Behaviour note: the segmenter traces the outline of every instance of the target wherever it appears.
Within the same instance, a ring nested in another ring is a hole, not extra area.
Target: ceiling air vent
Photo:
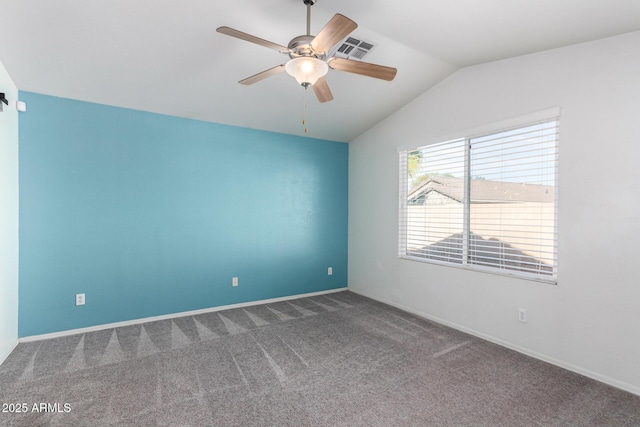
[[[370,43],[351,37],[347,37],[342,43],[338,43],[334,49],[329,53],[328,57],[335,57],[349,59],[362,60],[363,57],[373,49],[374,45]]]

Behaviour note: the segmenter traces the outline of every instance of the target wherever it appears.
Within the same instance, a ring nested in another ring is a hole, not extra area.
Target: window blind
[[[400,216],[399,255],[403,257],[455,264],[530,277],[555,278],[557,267],[557,199],[558,119],[553,119],[501,131],[434,144],[400,152]]]
[[[406,255],[454,263],[463,263],[464,224],[464,208],[463,204],[465,189],[464,179],[465,171],[465,140],[456,140],[423,147],[407,153],[407,176],[405,181],[407,185],[406,206]]]

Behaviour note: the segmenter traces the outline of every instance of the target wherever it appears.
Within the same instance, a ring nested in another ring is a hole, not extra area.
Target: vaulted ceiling
[[[398,68],[396,80],[389,82],[333,70],[326,77],[335,99],[321,105],[309,90],[306,115],[309,132],[304,134],[302,123],[304,90],[285,72],[249,86],[238,85],[237,81],[287,61],[288,57],[276,51],[217,33],[215,28],[225,25],[286,46],[293,37],[306,33],[306,9],[301,0],[226,1],[218,0],[56,0],[0,0],[0,59],[20,90],[258,129],[348,142],[460,68],[640,30],[640,0],[430,0],[399,2],[379,0],[317,0],[311,14],[311,33],[315,35],[335,13],[342,13],[360,24],[351,35],[375,46],[363,60]]]

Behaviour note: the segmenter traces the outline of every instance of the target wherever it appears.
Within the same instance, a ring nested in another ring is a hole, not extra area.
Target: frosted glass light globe
[[[319,59],[312,57],[301,57],[292,59],[285,64],[285,69],[288,74],[295,78],[298,83],[302,85],[306,84],[313,85],[321,77],[325,76],[328,72],[328,67],[327,63]]]

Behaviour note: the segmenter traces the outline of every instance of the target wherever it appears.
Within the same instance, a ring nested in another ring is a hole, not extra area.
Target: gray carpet
[[[0,413],[0,425],[35,426],[495,426],[640,426],[640,397],[603,384],[349,292],[340,293],[98,331],[19,345],[0,367],[0,403],[7,404],[26,403],[27,413]]]

